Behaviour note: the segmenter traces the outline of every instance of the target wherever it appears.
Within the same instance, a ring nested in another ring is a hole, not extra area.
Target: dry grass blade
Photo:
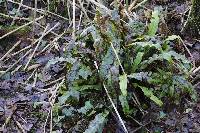
[[[199,67],[193,70],[193,74],[198,73],[196,72],[200,71],[200,65]]]
[[[59,35],[57,36],[59,37],[57,37],[51,42],[40,51],[37,55],[39,55],[45,51],[48,47],[51,47],[49,46],[53,44],[60,39],[66,32],[65,30],[64,32]]]
[[[111,46],[114,52],[118,62],[121,68],[124,75],[126,75],[125,71],[122,65],[116,50],[111,42]]]
[[[0,14],[1,16],[14,19],[17,20],[25,20],[30,22],[31,21],[33,20],[30,20],[30,18],[19,17],[11,16],[1,13]],[[46,28],[37,22],[35,22],[35,24],[44,29]],[[51,33],[57,36],[58,36],[58,34],[52,31],[51,32]]]
[[[37,16],[37,0],[34,1],[35,4],[33,18],[33,32],[35,32],[35,23],[36,21],[35,20]]]
[[[75,1],[76,0],[73,0],[73,28],[72,37],[74,41],[76,37],[75,35],[76,29],[76,23],[75,18],[76,20],[75,15],[76,12],[75,11],[76,6],[74,5],[76,4]]]
[[[11,76],[12,75],[18,71],[19,71],[19,69],[24,65],[19,65],[11,72]]]
[[[16,65],[24,58],[31,52],[31,48],[29,51],[27,51],[25,55],[24,55],[19,59],[5,71],[0,74],[0,78],[5,74],[8,72]]]
[[[17,126],[21,132],[22,133],[26,133],[26,132],[22,125],[17,121],[15,121]]]
[[[20,9],[22,4],[23,4],[23,0],[21,0],[21,1],[17,10],[17,13],[20,13]],[[15,19],[16,18],[14,18],[11,24],[12,25],[14,25],[15,21]],[[19,16],[16,14],[15,14],[15,17]]]
[[[25,47],[22,49],[10,55],[13,56],[18,55],[20,53],[32,47],[30,46],[32,45],[27,45],[29,46]]]
[[[89,20],[90,20],[87,14],[87,12],[84,7],[83,4],[83,3],[85,3],[80,0],[78,0],[80,5],[80,7],[84,13],[86,18]]]
[[[25,66],[24,70],[26,70],[26,69],[28,66],[34,55],[36,51],[39,46],[39,45],[41,42],[43,37],[44,37],[47,30],[49,26],[49,24],[48,24],[45,29],[41,37],[40,37],[38,42],[31,56],[30,56],[28,61]]]
[[[120,122],[121,123],[125,133],[128,133],[128,131],[119,113],[110,95],[106,87],[104,81],[103,83],[103,87],[112,105],[116,114],[117,114],[117,116]],[[99,69],[97,64],[96,61],[94,63],[97,70],[99,73]]]
[[[9,50],[0,60],[1,61],[2,61],[15,49],[21,42],[21,40],[20,40],[16,43],[15,43],[13,47],[9,49]]]
[[[34,50],[27,63],[25,66],[24,70],[26,70],[30,62],[35,54],[35,53],[37,50],[44,36],[47,35],[47,34],[58,26],[59,26],[59,23],[57,23],[57,24],[53,26],[50,30],[47,31],[47,30],[49,26],[49,24],[47,25],[41,37],[40,37],[38,42]]]
[[[144,0],[142,1],[136,5],[134,6],[135,5],[130,5],[128,9],[129,13],[130,12],[135,9],[139,7],[148,1],[149,0]],[[134,4],[134,3],[133,2],[133,4]]]
[[[17,20],[18,19],[19,20],[23,20],[30,21],[30,19],[28,18],[20,17],[7,15],[2,13],[0,13],[1,16],[14,19]]]
[[[21,26],[20,26],[17,28],[11,31],[0,37],[0,40],[4,38],[17,31],[33,23],[33,21],[31,21],[27,23]],[[45,16],[42,16],[38,18],[34,21],[37,21],[43,18]]]
[[[92,3],[98,7],[105,10],[108,14],[111,14],[111,10],[109,9],[105,6],[100,3],[99,3],[94,0],[87,0]]]
[[[16,110],[17,109],[16,105],[13,105],[11,109],[12,111],[6,119],[5,122],[0,129],[0,131],[4,131],[4,129],[6,126],[10,121],[12,117],[12,116]]]
[[[49,98],[50,106],[51,104],[50,115],[50,133],[52,133],[53,127],[53,109],[55,101],[57,97],[57,94],[59,89],[63,84],[65,80],[63,78],[62,82],[61,82],[56,86],[55,90],[52,90],[51,93],[51,97]],[[48,120],[48,117],[47,118]],[[45,132],[45,129],[44,130]]]
[[[125,71],[122,65],[116,50],[111,42],[111,46],[113,50],[119,64],[121,68],[124,75],[128,75],[125,73]],[[136,93],[133,93],[134,99],[135,104],[138,105],[139,109],[140,107],[139,108],[140,105],[139,101],[136,95],[134,94]]]
[[[68,19],[55,13],[45,10],[41,9],[37,9],[36,12],[38,13],[42,13],[40,14],[46,15],[46,13],[48,13],[55,16],[63,19],[67,21],[68,21]],[[21,6],[34,11],[36,9],[31,7],[30,7],[26,5],[21,5]],[[9,2],[16,4],[20,4],[20,3],[10,0],[6,0]]]
[[[136,4],[138,0],[134,0],[130,5],[128,8],[129,13]]]

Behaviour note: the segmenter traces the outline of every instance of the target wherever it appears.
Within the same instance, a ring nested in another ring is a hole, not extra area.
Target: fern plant
[[[48,62],[48,67],[56,63],[65,62],[67,71],[66,74],[66,84],[60,87],[58,101],[55,107],[54,115],[59,117],[55,117],[56,122],[71,118],[74,122],[69,126],[75,126],[77,122],[83,119],[90,121],[88,128],[82,129],[81,132],[102,132],[103,126],[111,115],[108,114],[112,109],[112,107],[103,88],[103,83],[108,89],[109,93],[120,111],[124,113],[124,116],[129,116],[134,117],[137,111],[144,109],[142,105],[152,101],[156,104],[161,107],[165,105],[163,101],[164,98],[172,99],[178,104],[182,96],[188,95],[191,98],[196,99],[194,89],[188,80],[191,67],[191,63],[187,60],[185,56],[177,53],[170,47],[169,42],[175,40],[180,40],[179,36],[172,35],[163,40],[161,37],[156,36],[159,20],[159,11],[156,9],[152,14],[152,19],[147,31],[144,23],[134,18],[130,19],[123,18],[120,8],[116,8],[109,14],[107,14],[101,10],[97,11],[94,22],[89,27],[85,28],[76,41],[77,42],[68,45],[65,57],[54,59]],[[94,62],[97,63],[99,70],[96,69]],[[55,127],[65,128],[58,124]]]

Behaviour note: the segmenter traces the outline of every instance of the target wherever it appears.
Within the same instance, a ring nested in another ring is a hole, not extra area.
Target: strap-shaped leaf
[[[148,35],[150,36],[154,36],[156,33],[158,28],[159,22],[159,11],[158,10],[154,10],[152,13],[151,24],[150,22],[148,29],[149,27],[148,31]]]
[[[142,58],[144,54],[143,52],[138,52],[133,64],[133,71],[136,72],[134,71],[138,69],[138,65],[141,63],[142,59]]]
[[[106,111],[102,113],[96,115],[94,120],[91,121],[88,127],[85,131],[84,133],[98,133],[96,132],[101,133],[103,130],[104,125],[106,122],[106,118],[109,113],[110,112]]]
[[[125,73],[123,76],[122,74],[119,78],[120,82],[119,81],[120,89],[121,91],[123,96],[127,96],[127,85],[128,81],[127,76]]]
[[[158,105],[161,106],[163,105],[163,103],[159,98],[154,95],[152,91],[145,87],[141,86],[139,86],[142,90],[144,94],[144,95],[148,97]]]

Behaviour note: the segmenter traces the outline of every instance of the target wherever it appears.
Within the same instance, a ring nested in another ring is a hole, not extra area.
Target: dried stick
[[[34,81],[32,85],[33,89],[36,85],[38,74],[36,70]]]
[[[60,77],[60,78],[53,81],[45,85],[45,87],[53,84],[59,81],[64,79],[66,77],[64,76]]]
[[[57,37],[51,42],[42,49],[37,55],[37,56],[44,52],[50,45],[57,41],[59,40],[57,39],[59,39],[64,35],[66,31],[65,31],[59,35],[57,36],[59,37]]]
[[[39,40],[31,56],[30,56],[28,61],[25,66],[24,70],[26,70],[26,69],[28,66],[34,55],[36,51],[39,46],[39,45],[41,42],[43,38],[44,37],[47,30],[49,26],[49,24],[48,24],[45,29],[42,35],[39,39]],[[35,42],[34,41],[34,43],[35,43]]]

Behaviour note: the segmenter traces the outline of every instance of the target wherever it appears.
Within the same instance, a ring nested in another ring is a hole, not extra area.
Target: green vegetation
[[[194,75],[199,71],[198,63],[196,63],[189,47],[197,49],[193,51],[198,57],[199,53],[198,48],[199,40],[195,40],[195,42],[186,42],[183,37],[180,30],[182,25],[173,26],[179,22],[170,22],[184,16],[186,2],[182,2],[182,5],[178,5],[181,1],[174,2],[156,0],[152,1],[144,0],[136,0],[130,1],[126,0],[123,4],[119,1],[96,1],[92,0],[86,1],[63,1],[59,0],[47,1],[9,1],[0,0],[0,10],[2,9],[0,21],[0,43],[0,74],[0,132],[47,132],[58,133],[56,132],[89,133],[138,132],[179,132],[183,132],[183,127],[187,125],[185,121],[189,122],[193,121],[188,114],[193,111],[193,106],[198,100],[198,92],[195,87],[199,86],[199,77]],[[199,7],[197,0],[193,0],[190,14],[183,31],[195,36],[199,34],[198,30],[200,26],[198,12],[196,8]],[[176,4],[179,6],[172,10]],[[172,6],[165,4],[169,2]],[[176,15],[174,10],[178,10]],[[175,35],[174,32],[179,33]]]
[[[53,64],[56,62],[66,62],[67,76],[67,83],[60,88],[59,92],[58,101],[54,109],[55,122],[63,121],[70,118],[75,122],[71,126],[76,125],[75,121],[79,122],[82,118],[91,120],[87,130],[83,128],[81,132],[91,133],[97,131],[101,132],[104,124],[108,118],[108,114],[112,112],[113,108],[104,90],[106,88],[114,101],[120,101],[118,107],[119,111],[121,107],[125,117],[136,117],[137,113],[150,107],[150,103],[154,102],[158,106],[162,109],[166,105],[165,101],[178,105],[183,97],[187,97],[197,101],[196,94],[189,80],[189,72],[192,67],[190,61],[187,60],[186,57],[175,52],[169,44],[172,41],[179,43],[181,42],[181,38],[175,35],[169,36],[164,39],[159,37],[156,35],[158,27],[160,13],[156,8],[152,13],[152,17],[147,31],[145,26],[142,22],[135,20],[130,20],[127,22],[121,21],[120,10],[117,8],[112,12],[110,17],[104,18],[107,14],[98,10],[96,14],[95,21],[83,31],[77,39],[75,44],[72,44],[66,54],[66,58],[57,58],[49,61],[49,65]],[[63,126],[59,124],[55,126]],[[95,61],[97,65],[95,68]]]

